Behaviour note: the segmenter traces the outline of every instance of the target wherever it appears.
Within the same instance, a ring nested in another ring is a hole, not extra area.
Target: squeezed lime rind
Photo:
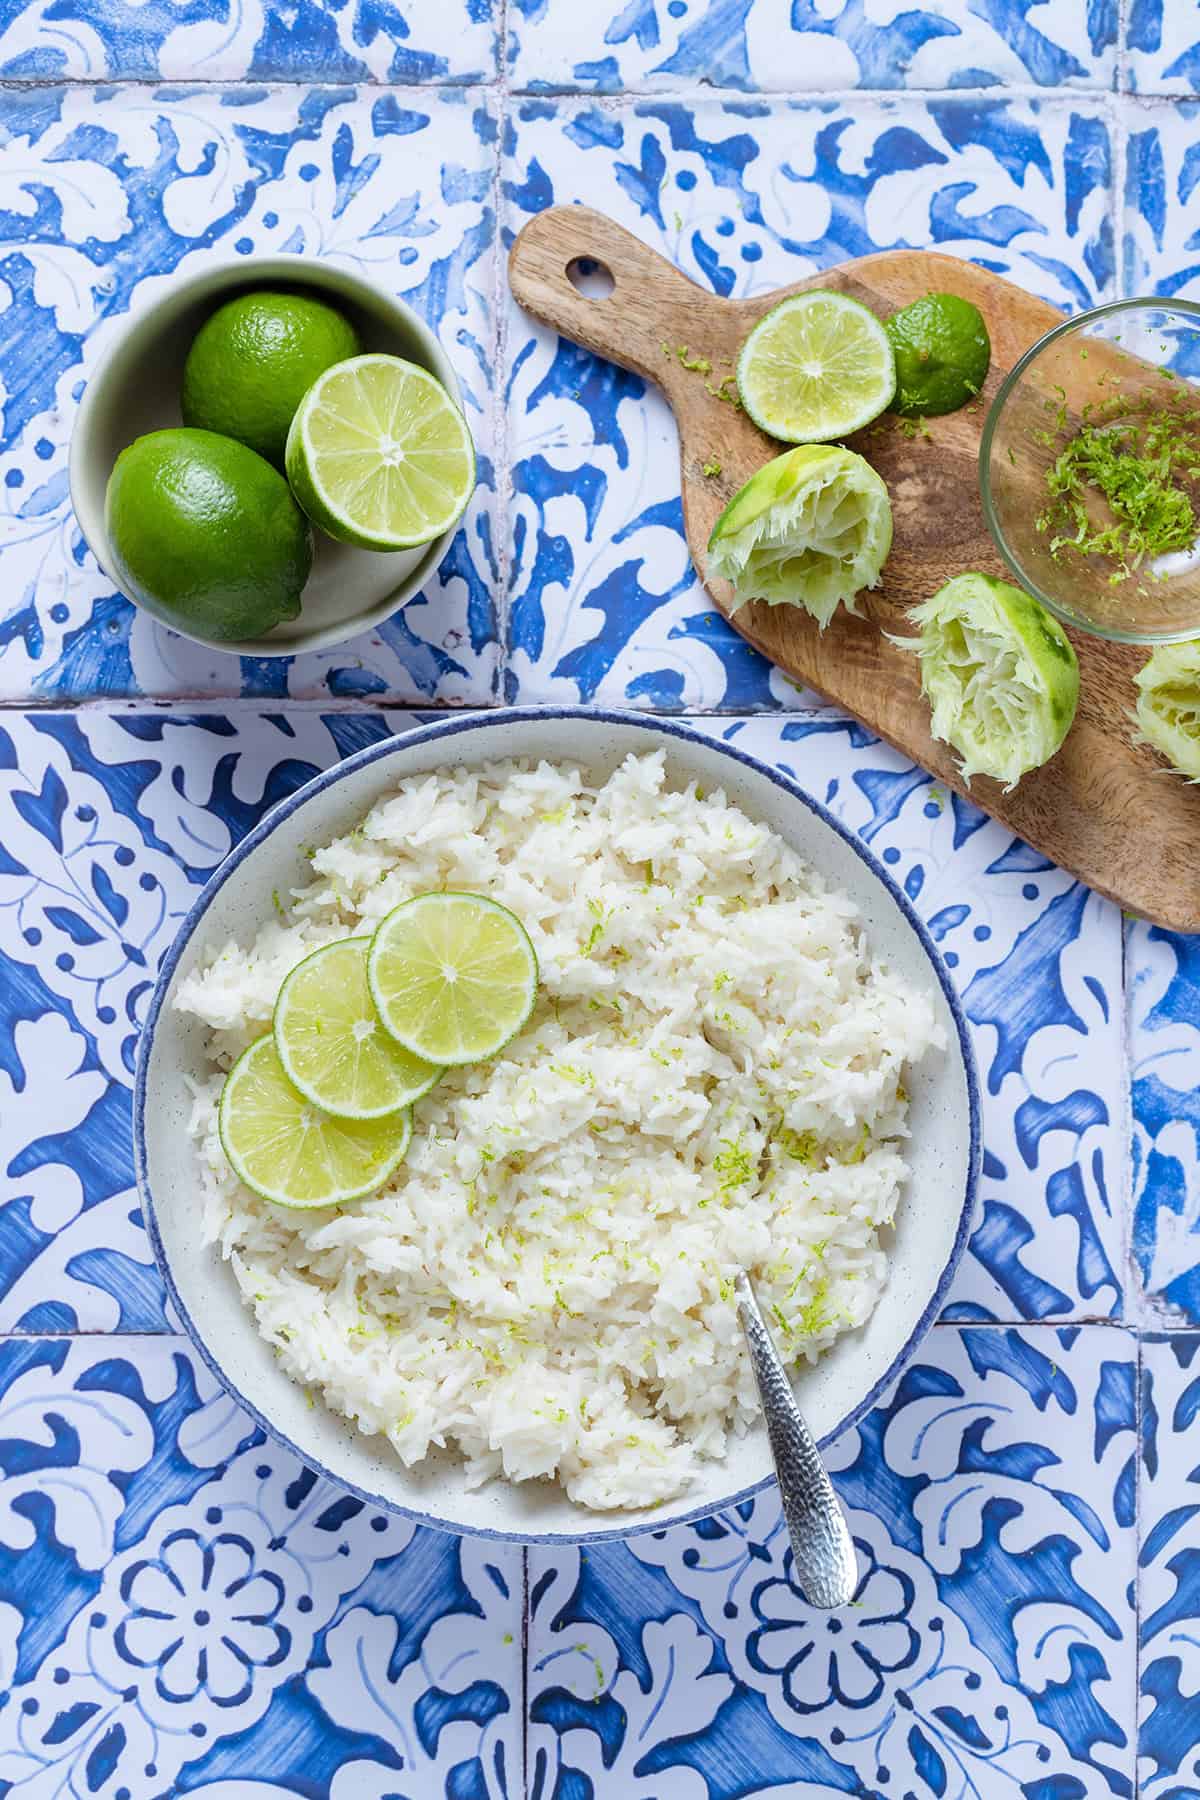
[[[877,584],[892,542],[892,515],[886,484],[859,454],[839,446],[802,445],[769,461],[735,494],[715,523],[708,545],[708,576],[730,582],[733,589],[733,611],[752,599],[803,607],[824,629],[840,603],[853,613],[857,594]]]
[[[977,774],[990,776],[1010,791],[1024,774],[1043,765],[1059,750],[1072,725],[1078,700],[1079,674],[1075,652],[1063,629],[1042,604],[1016,586],[981,573],[963,573],[908,614],[919,636],[893,640],[914,651],[920,660],[922,689],[930,704],[932,734],[959,753],[962,775],[968,782]]]
[[[1134,679],[1138,690],[1135,739],[1152,747],[1176,773],[1190,782],[1200,782],[1200,639],[1158,645]]]

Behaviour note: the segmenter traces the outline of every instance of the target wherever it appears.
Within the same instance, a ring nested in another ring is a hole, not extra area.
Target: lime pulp
[[[428,543],[455,525],[471,497],[475,479],[475,452],[466,420],[445,389],[426,369],[392,356],[369,354],[347,360],[325,371],[309,389],[291,422],[285,458],[287,475],[298,501],[313,522],[332,537],[362,548],[392,551]]]
[[[411,1134],[411,1117],[406,1110],[380,1120],[354,1121],[334,1118],[313,1106],[288,1080],[270,1034],[256,1041],[236,1063],[226,1079],[219,1104],[219,1133],[226,1156],[238,1179],[264,1199],[283,1206],[301,1208],[334,1206],[363,1197],[377,1190],[403,1159]]]
[[[441,1065],[461,1065],[495,1055],[528,1020],[536,997],[538,974],[535,952],[522,925],[509,910],[487,896],[451,892],[420,895],[394,909],[377,927],[368,958],[368,981],[378,1014],[388,1032],[411,1054]]]
[[[816,289],[782,300],[755,325],[743,345],[737,363],[738,392],[747,413],[762,430],[779,439],[795,443],[825,442],[843,437],[866,426],[890,405],[897,382],[892,346],[883,325],[865,306],[841,293]]]
[[[365,976],[370,938],[356,937],[329,944],[308,955],[284,980],[275,1005],[273,1031],[280,1062],[290,1081],[310,1103],[337,1117],[360,1120],[381,1118],[411,1104],[432,1089],[442,1069],[413,1056],[382,1029]]]

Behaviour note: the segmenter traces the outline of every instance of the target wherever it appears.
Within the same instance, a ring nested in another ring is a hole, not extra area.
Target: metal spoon
[[[809,1604],[826,1610],[845,1605],[853,1598],[859,1579],[857,1559],[849,1529],[812,1434],[796,1402],[789,1379],[763,1317],[748,1276],[743,1269],[735,1278],[738,1315],[747,1339],[775,1463],[784,1515],[794,1555],[794,1577]]]

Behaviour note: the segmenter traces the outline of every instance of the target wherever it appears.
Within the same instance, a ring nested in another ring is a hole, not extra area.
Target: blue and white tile
[[[1148,293],[1195,298],[1200,291],[1200,233],[1197,229],[1195,195],[1200,176],[1200,102],[1158,103],[1130,99],[1124,103],[1126,137],[1126,169],[1123,212],[1122,288],[1127,296]]]
[[[266,712],[241,707],[224,715],[126,711],[10,715],[0,731],[0,940],[8,972],[0,990],[0,1117],[7,1127],[0,1221],[0,1330],[163,1330],[163,1299],[133,1199],[129,1111],[134,1049],[156,968],[196,891],[233,844],[275,803],[323,767],[411,722],[413,714]],[[951,1318],[1008,1320],[1116,1316],[1122,1311],[1121,1001],[1121,951],[1118,914],[841,715],[826,712],[699,724],[787,771],[871,845],[925,916],[953,971],[974,1031],[985,1092],[985,1168],[977,1227],[951,1298]]]
[[[263,1800],[384,1800],[384,1796],[476,1795],[511,1800],[522,1792],[521,1676],[523,1592],[521,1552],[501,1544],[465,1542],[377,1511],[320,1479],[261,1433],[213,1383],[181,1339],[103,1338],[0,1341],[0,1789],[13,1800],[53,1795],[153,1800],[186,1791],[223,1800],[252,1791]]]
[[[1200,5],[1197,0],[1131,0],[1125,30],[1125,50],[1130,86],[1147,93],[1185,96],[1200,93]]]
[[[1180,1333],[1167,1336],[1146,1335],[1142,1344],[1142,1479],[1139,1505],[1140,1659],[1139,1700],[1139,1793],[1146,1800],[1191,1800],[1200,1790],[1200,1616],[1200,1461],[1196,1449],[1196,1420],[1200,1410],[1200,1335]]]
[[[0,96],[0,292],[7,305],[0,322],[0,467],[4,511],[0,519],[0,698],[60,699],[210,693],[480,702],[491,696],[497,665],[493,497],[494,120],[486,96],[428,89],[419,94],[335,88],[123,88],[6,89]],[[405,298],[434,326],[457,369],[480,452],[480,489],[445,562],[424,593],[377,630],[330,650],[289,659],[245,660],[205,649],[161,627],[115,592],[82,541],[67,495],[67,451],[79,395],[129,308],[162,293],[174,275],[229,256],[281,251],[324,257],[369,276]]]
[[[156,80],[441,83],[492,80],[496,72],[500,0],[390,0],[385,6],[362,0],[300,0],[284,7],[267,0],[187,0],[180,5],[138,4],[136,0],[112,0],[100,7],[83,0],[29,0],[28,4],[6,8],[0,33],[0,79],[32,81]]]
[[[1107,121],[1097,102],[947,99],[815,103],[524,101],[515,106],[505,156],[506,236],[547,205],[585,200],[639,234],[701,284],[724,296],[756,293],[873,249],[927,245],[980,261],[1067,308],[1090,304],[1112,292],[1112,149]],[[535,324],[510,303],[505,390],[512,472],[507,691],[510,699],[628,702],[667,709],[749,709],[794,705],[796,692],[714,614],[692,570],[683,539],[675,429],[665,401],[641,379],[600,361]]]
[[[701,83],[747,91],[986,88],[999,85],[1111,86],[1114,72],[1117,29],[1117,0],[1058,0],[1054,6],[1031,6],[1021,0],[974,6],[967,0],[928,0],[913,7],[876,7],[859,0],[632,0],[610,9],[578,5],[578,0],[511,0],[508,12],[508,53],[512,80],[522,88],[580,88],[604,92],[687,87]]]
[[[1167,1324],[1200,1322],[1200,939],[1166,932],[1139,922],[1127,927],[1127,972],[1133,1128],[1132,1250],[1149,1310]]]
[[[582,1551],[530,1550],[528,1765],[532,1800],[562,1800],[580,1792],[631,1800],[717,1800],[774,1794],[953,1800],[1133,1794],[1136,1350],[1130,1335],[1115,1328],[1009,1330],[939,1328],[928,1339],[891,1397],[835,1447],[830,1460],[858,1547],[862,1580],[855,1607],[837,1615],[813,1612],[798,1591],[777,1500],[771,1495],[699,1524]]]

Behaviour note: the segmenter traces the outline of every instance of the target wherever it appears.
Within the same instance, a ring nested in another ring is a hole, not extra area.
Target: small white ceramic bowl
[[[911,1071],[911,1176],[899,1206],[888,1284],[867,1326],[844,1337],[795,1383],[797,1395],[816,1436],[825,1443],[863,1415],[909,1357],[941,1307],[971,1223],[979,1159],[979,1099],[965,1021],[943,964],[908,902],[861,843],[789,779],[727,746],[674,722],[580,709],[499,711],[428,726],[369,748],[324,773],[275,808],[228,857],[190,910],[163,965],[140,1043],[135,1100],[135,1150],[144,1216],[174,1304],[205,1361],[258,1423],[318,1469],[369,1501],[444,1529],[529,1542],[596,1541],[664,1527],[737,1503],[772,1480],[771,1455],[763,1427],[735,1442],[725,1462],[708,1465],[702,1484],[678,1501],[655,1510],[598,1515],[573,1504],[557,1484],[496,1482],[469,1491],[458,1458],[445,1453],[407,1471],[382,1439],[365,1437],[285,1376],[243,1305],[229,1267],[199,1240],[194,1153],[185,1131],[191,1105],[187,1080],[207,1074],[202,1025],[172,1009],[172,995],[203,954],[231,938],[251,942],[271,910],[271,893],[302,884],[311,874],[303,849],[348,832],[374,803],[405,779],[444,766],[473,766],[512,756],[567,761],[602,779],[630,752],[665,748],[673,779],[723,787],[733,800],[777,832],[858,903],[871,948],[913,983],[931,991],[948,1046]]]
[[[121,587],[105,526],[105,489],[118,454],[139,435],[182,424],[179,400],[185,357],[198,328],[217,307],[238,293],[273,287],[306,288],[336,304],[356,326],[365,349],[401,356],[430,370],[461,407],[461,392],[452,367],[434,334],[406,304],[362,277],[310,256],[279,255],[217,262],[175,281],[153,300],[128,314],[82,396],[70,445],[69,476],[72,504],[84,538],[107,576]],[[434,572],[454,537],[453,529],[430,544],[392,554],[358,550],[314,532],[315,557],[298,616],[261,637],[230,641],[191,631],[183,634],[221,651],[256,657],[292,655],[336,644],[380,623],[413,596]]]

